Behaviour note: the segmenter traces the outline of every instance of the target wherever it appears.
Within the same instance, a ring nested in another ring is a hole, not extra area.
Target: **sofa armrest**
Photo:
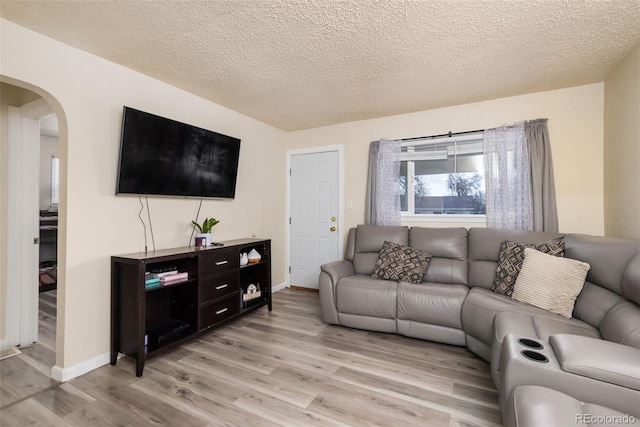
[[[564,334],[551,335],[549,341],[557,357],[560,366],[563,371],[605,382],[640,391],[640,350],[632,347],[608,341],[583,336]]]
[[[324,264],[321,267],[321,271],[329,275],[333,286],[335,286],[340,278],[353,275],[355,274],[354,264],[350,261],[344,260],[340,260]]]
[[[340,324],[337,310],[336,291],[336,286],[340,278],[353,275],[355,270],[352,262],[347,260],[341,260],[323,264],[321,267],[319,282],[319,293],[322,312],[322,317],[324,322],[330,324]]]

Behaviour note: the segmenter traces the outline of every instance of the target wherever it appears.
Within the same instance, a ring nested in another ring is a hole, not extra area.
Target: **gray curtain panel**
[[[370,146],[369,163],[369,172],[367,186],[365,206],[365,223],[379,225],[400,225],[401,219],[400,201],[398,184],[400,169],[400,155],[401,147],[399,141],[383,140],[372,142]]]
[[[558,232],[558,223],[554,177],[549,135],[546,118],[526,122],[524,127],[528,150],[530,164],[533,231],[541,231]]]
[[[378,155],[380,146],[380,141],[375,141],[370,143],[369,158],[368,177],[367,182],[365,206],[365,224],[376,224],[376,213],[374,208],[375,204],[376,184],[376,175]]]

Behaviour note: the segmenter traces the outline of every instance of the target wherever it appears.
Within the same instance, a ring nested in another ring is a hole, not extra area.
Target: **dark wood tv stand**
[[[136,375],[141,376],[146,358],[207,332],[230,320],[266,305],[272,311],[271,284],[271,257],[270,240],[258,239],[240,239],[222,242],[225,246],[216,246],[203,249],[187,247],[129,254],[111,257],[111,364],[116,365],[118,352],[136,359]],[[173,270],[186,273],[189,277],[182,282],[150,288],[145,286],[145,273]],[[256,249],[262,256],[259,262],[240,266],[240,254]]]

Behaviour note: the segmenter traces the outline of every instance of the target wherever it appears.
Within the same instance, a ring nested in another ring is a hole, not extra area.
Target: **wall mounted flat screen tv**
[[[119,168],[116,194],[129,194],[208,198],[234,198],[235,194],[240,146],[240,139],[235,138],[124,106]]]

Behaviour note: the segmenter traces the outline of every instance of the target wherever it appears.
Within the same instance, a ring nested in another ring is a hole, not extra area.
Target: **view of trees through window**
[[[401,209],[405,214],[426,215],[484,215],[486,211],[484,172],[484,158],[482,142],[477,140],[471,144],[449,143],[438,146],[432,145],[425,147],[409,147],[403,150],[403,158],[399,182],[401,198]],[[407,197],[408,193],[413,197]]]

